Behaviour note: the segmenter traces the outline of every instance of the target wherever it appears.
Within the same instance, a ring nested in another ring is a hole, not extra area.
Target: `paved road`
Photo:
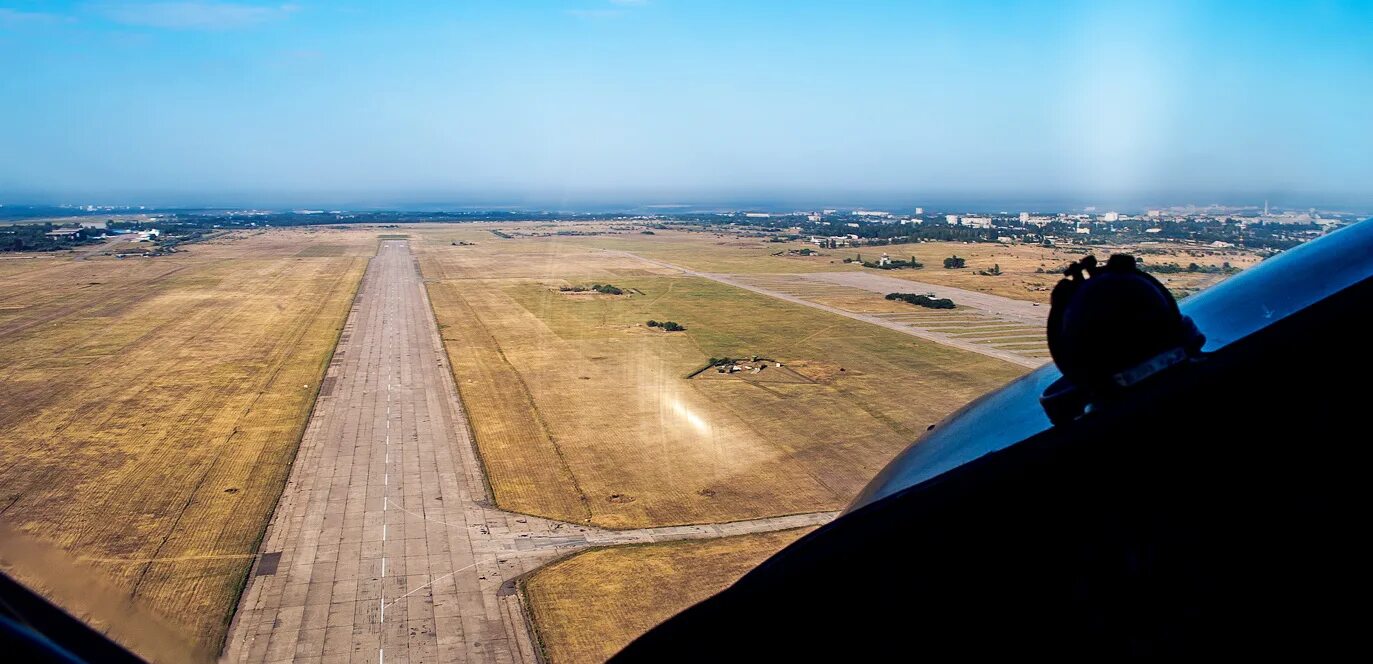
[[[623,251],[607,250],[607,252],[630,256],[654,265],[678,271],[688,275],[708,279],[782,300],[822,310],[964,350],[992,357],[1021,366],[1033,369],[1044,365],[1048,359],[1029,357],[1011,351],[908,323],[890,319],[877,315],[850,311],[837,307],[824,304],[749,282],[749,278],[763,275],[733,275],[702,272]],[[927,287],[923,284],[901,280],[892,281],[901,281],[903,290],[919,290],[941,289],[946,291],[959,290],[943,287]],[[771,277],[790,276],[794,275],[766,275]],[[798,279],[813,275],[796,275]],[[987,297],[1000,297],[977,294]]]
[[[285,491],[273,517],[229,633],[224,660],[236,662],[536,662],[527,622],[512,580],[550,561],[587,546],[713,537],[823,524],[836,514],[817,513],[733,523],[609,531],[506,512],[492,506],[417,266],[406,241],[384,241],[367,271],[324,382]]]

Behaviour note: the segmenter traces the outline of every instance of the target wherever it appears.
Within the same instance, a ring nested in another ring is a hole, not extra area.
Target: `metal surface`
[[[1365,220],[1283,253],[1179,303],[1183,314],[1191,317],[1207,338],[1203,351],[1213,352],[1346,288],[1373,277],[1373,220]],[[1051,425],[1038,400],[1045,388],[1062,374],[1049,364],[977,400],[945,419],[890,462],[863,490],[846,511],[852,511],[1048,429]]]

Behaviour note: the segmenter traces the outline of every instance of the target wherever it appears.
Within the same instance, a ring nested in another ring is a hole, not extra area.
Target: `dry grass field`
[[[613,528],[724,521],[833,509],[843,506],[887,460],[931,424],[970,399],[1022,373],[1020,367],[703,279],[686,277],[623,255],[583,247],[584,238],[478,239],[476,246],[451,246],[456,230],[423,231],[421,263],[458,383],[498,504],[508,509]],[[685,379],[711,357],[773,357],[808,378],[803,382]],[[563,293],[558,287],[609,282],[629,292],[620,296]],[[671,334],[644,326],[647,319],[675,320],[688,328]]]
[[[1197,248],[1189,251],[1179,247],[1061,247],[1047,248],[1031,245],[1017,245],[946,243],[917,243],[886,248],[891,255],[897,257],[914,256],[926,266],[918,270],[888,270],[883,275],[939,285],[945,285],[1017,299],[1048,303],[1050,291],[1061,275],[1064,266],[1091,253],[1102,260],[1113,253],[1131,253],[1151,264],[1175,262],[1184,266],[1191,262],[1215,267],[1229,261],[1234,267],[1244,268],[1257,263],[1259,258],[1251,252],[1231,249],[1226,250]],[[1224,276],[1217,274],[1184,273],[1154,275],[1177,294],[1189,294],[1220,281]],[[861,253],[867,261],[881,255],[881,247],[847,249],[838,253],[840,257],[856,257]],[[943,269],[943,258],[957,255],[966,259],[966,267],[961,269]],[[979,271],[990,270],[995,264],[1003,273],[996,276],[979,275]]]
[[[0,257],[0,512],[0,523],[68,555],[203,648],[213,649],[220,641],[258,541],[279,496],[315,394],[368,258],[375,252],[376,233],[297,230],[232,234],[159,258],[77,260],[59,255],[38,258]],[[22,567],[13,571],[42,590],[50,585],[45,570]],[[93,608],[79,604],[68,607],[81,614]]]
[[[421,232],[421,265],[497,502],[509,509],[617,528],[738,519],[839,507],[894,453],[953,408],[1019,374],[1017,367],[634,260],[620,251],[697,270],[768,280],[773,275],[858,269],[841,262],[859,252],[831,251],[819,256],[772,255],[802,246],[710,233],[657,230],[652,236],[595,225],[574,226],[593,235],[555,235],[567,226],[493,224],[489,226],[431,227]],[[780,533],[709,542],[685,542],[603,549],[576,556],[533,573],[524,588],[544,652],[554,662],[599,662],[658,621],[720,589],[798,535]],[[1045,303],[1059,268],[1082,255],[1061,249],[929,243],[891,248],[894,256],[915,255],[932,268],[883,274]],[[926,312],[855,288],[810,284],[799,295],[848,310],[910,320],[1034,356],[1043,355],[1042,331],[1019,325],[993,325],[964,310]],[[713,357],[756,354],[783,361],[786,371],[763,377],[685,376]],[[560,292],[559,287],[611,283],[629,293],[621,296]],[[648,319],[680,321],[688,331],[668,334],[642,325]],[[955,271],[938,268],[945,255],[967,256],[970,268]],[[1229,257],[1168,261],[1247,264],[1246,258]],[[995,262],[1005,274],[997,278],[975,275]],[[1214,276],[1182,275],[1180,287]]]
[[[723,589],[767,557],[808,532],[804,529],[709,540],[703,540],[591,550],[541,568],[523,586],[531,606],[541,646],[547,659],[555,664],[602,662],[639,635],[683,609]]]
[[[914,257],[926,266],[920,270],[883,270],[882,275],[994,294],[1011,298],[1046,303],[1062,267],[1091,251],[1102,259],[1114,252],[1134,253],[1149,262],[1217,266],[1226,261],[1241,269],[1255,264],[1260,259],[1251,252],[1236,249],[1188,248],[1165,244],[1128,247],[1092,247],[980,244],[937,242],[824,250],[813,256],[772,255],[777,252],[814,247],[801,242],[775,243],[759,238],[742,237],[732,234],[657,229],[651,237],[632,231],[561,239],[572,245],[619,250],[705,272],[732,274],[791,273],[862,270],[842,262],[844,258],[875,259],[885,251],[895,258]],[[1160,281],[1179,294],[1188,294],[1220,281],[1222,275],[1194,274],[1159,274]],[[955,255],[967,259],[967,268],[955,270],[942,269],[942,259]],[[985,277],[976,272],[989,269],[998,264],[1003,274]],[[532,232],[534,228],[514,226],[517,232]],[[498,226],[510,230],[511,224]]]

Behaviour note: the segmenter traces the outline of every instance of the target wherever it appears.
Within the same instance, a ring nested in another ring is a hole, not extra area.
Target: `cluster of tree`
[[[928,295],[908,293],[889,293],[884,297],[888,300],[898,300],[906,302],[910,304],[935,309],[952,309],[956,306],[954,302],[947,298],[934,298]]]
[[[590,286],[564,286],[559,289],[564,292],[587,292],[592,291],[610,295],[620,295],[624,294],[624,290],[609,284],[594,284]]]
[[[92,241],[85,231],[74,236],[60,237],[50,237],[45,234],[55,229],[52,224],[18,224],[11,226],[0,227],[0,251],[54,251],[69,248]]]
[[[909,260],[894,259],[890,259],[888,263],[882,264],[879,262],[861,261],[861,265],[870,268],[889,270],[894,269],[919,269],[923,268],[923,264],[918,262],[913,255]]]
[[[1146,272],[1164,274],[1187,273],[1218,274],[1232,274],[1240,271],[1234,267],[1228,262],[1224,262],[1219,266],[1212,266],[1200,265],[1193,262],[1184,267],[1175,262],[1155,264],[1143,263],[1140,268]]]
[[[674,321],[663,321],[649,320],[647,323],[648,327],[654,327],[664,329],[662,330],[670,332],[677,331],[684,331],[686,328],[680,324]]]
[[[943,262],[943,267],[946,269],[960,269],[966,267],[966,260],[955,255],[944,259]]]

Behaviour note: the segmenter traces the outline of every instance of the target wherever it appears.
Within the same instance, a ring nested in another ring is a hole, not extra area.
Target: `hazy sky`
[[[1252,196],[1373,201],[1373,2],[927,2],[636,0],[388,2],[0,2],[0,202],[203,202],[572,201],[694,202],[748,198],[921,200],[951,197],[1129,199],[1175,196],[1197,201]]]

